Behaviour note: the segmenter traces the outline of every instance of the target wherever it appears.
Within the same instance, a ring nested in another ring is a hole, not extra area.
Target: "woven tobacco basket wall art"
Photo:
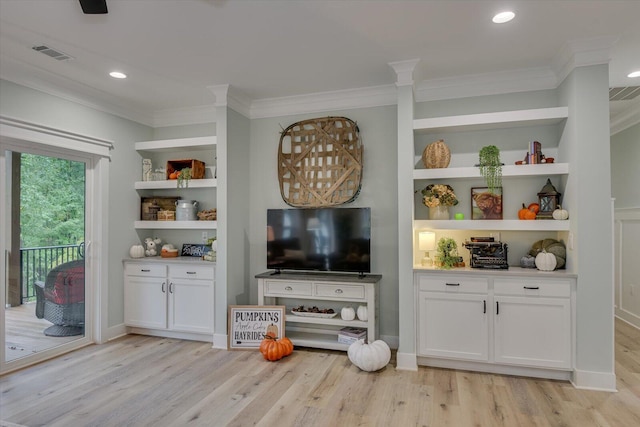
[[[288,126],[281,134],[278,156],[278,172],[281,195],[287,204],[294,207],[323,207],[339,205],[353,201],[360,191],[363,168],[363,147],[359,134],[359,130],[356,123],[346,117],[325,117],[301,121]]]

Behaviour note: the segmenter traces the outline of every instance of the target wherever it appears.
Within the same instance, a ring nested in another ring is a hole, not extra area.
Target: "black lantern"
[[[561,193],[558,192],[549,179],[548,178],[546,183],[538,194],[539,202],[539,211],[535,219],[553,219],[553,213],[556,208],[560,205],[560,201]]]

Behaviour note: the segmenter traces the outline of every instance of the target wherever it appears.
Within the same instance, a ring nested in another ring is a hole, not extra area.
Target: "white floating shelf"
[[[135,221],[134,226],[135,229],[217,229],[217,221]]]
[[[208,136],[204,137],[183,138],[162,140],[144,141],[135,143],[135,151],[174,151],[182,149],[199,150],[204,150],[213,148],[217,142],[217,138],[214,136]]]
[[[296,331],[292,331],[287,328],[287,336],[292,342],[294,346],[313,347],[335,350],[346,351],[348,350],[349,345],[340,343],[337,340],[337,334],[308,333]]]
[[[476,114],[418,119],[413,122],[414,130],[420,132],[429,133],[453,131],[472,131],[485,129],[508,128],[524,126],[541,125],[550,125],[559,123],[568,117],[568,107],[553,107],[548,108]]]
[[[551,175],[565,175],[569,173],[569,163],[551,163],[549,164],[515,165],[505,165],[502,169],[502,177],[528,176]],[[427,179],[453,179],[476,178],[481,178],[478,167],[463,167],[459,168],[416,169],[414,169],[414,180]]]
[[[483,230],[528,231],[569,231],[570,225],[570,220],[519,220],[514,220],[420,220],[414,220],[414,228],[419,229],[463,230]]]
[[[135,190],[146,189],[171,189],[178,190],[176,180],[166,180],[164,181],[141,181],[135,182]],[[190,179],[187,189],[196,188],[213,188],[217,187],[217,179]]]

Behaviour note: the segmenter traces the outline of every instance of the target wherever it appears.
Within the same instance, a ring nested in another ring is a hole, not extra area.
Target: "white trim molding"
[[[626,101],[630,103],[625,110],[611,118],[610,123],[610,135],[612,136],[629,128],[639,123],[640,123],[640,96],[631,101]]]
[[[635,259],[637,258],[636,254],[640,252],[640,244],[631,231],[626,229],[628,225],[632,224],[637,225],[640,221],[640,207],[635,208],[619,208],[614,210],[614,251],[615,255],[614,266],[614,284],[616,293],[614,301],[615,316],[635,327],[640,329],[640,311],[634,303],[632,297],[634,290],[632,286],[636,287],[640,286],[640,283],[631,283],[624,281],[636,277],[637,265],[628,262],[625,264],[624,260]],[[626,249],[630,253],[625,253]],[[629,242],[625,241],[629,238]]]
[[[578,370],[574,370],[574,377],[571,382],[575,388],[580,389],[599,391],[617,392],[616,377],[615,373],[605,372],[597,372]]]

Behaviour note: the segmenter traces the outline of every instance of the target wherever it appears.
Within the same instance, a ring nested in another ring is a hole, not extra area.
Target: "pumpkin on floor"
[[[351,344],[348,349],[348,359],[361,370],[370,372],[379,370],[383,368],[389,363],[391,356],[391,352],[387,343],[381,340],[377,340],[369,344],[365,343],[364,338]]]
[[[267,333],[261,343],[259,349],[265,360],[276,361],[281,359],[289,355],[293,352],[293,343],[286,337],[279,339],[269,333]]]

